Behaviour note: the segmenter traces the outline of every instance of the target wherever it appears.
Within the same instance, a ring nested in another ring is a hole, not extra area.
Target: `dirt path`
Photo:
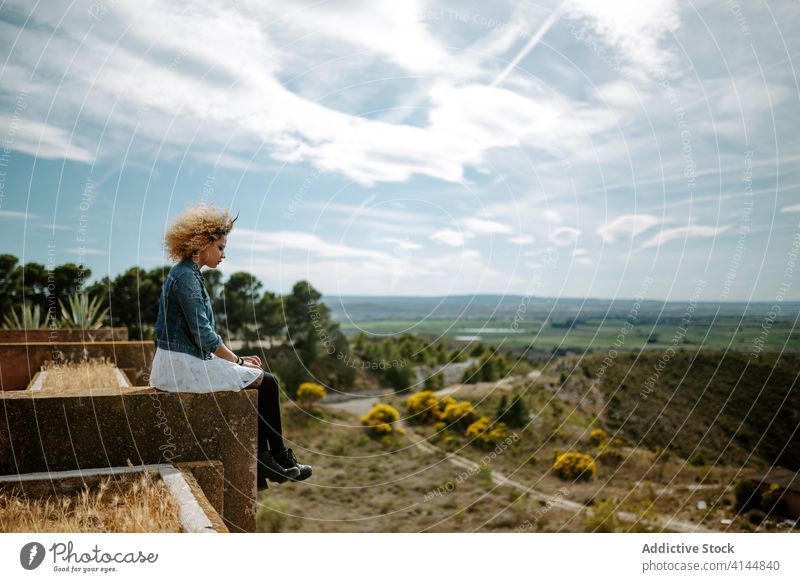
[[[566,500],[532,488],[523,483],[507,477],[496,470],[492,470],[490,475],[493,483],[500,486],[509,486],[528,494],[531,498],[548,503],[553,506],[578,512],[585,511],[591,514],[593,510],[577,502]],[[460,455],[448,452],[432,444],[418,434],[401,420],[399,424],[406,430],[406,436],[419,449],[438,458],[443,458],[455,466],[471,471],[477,471],[480,466],[473,461]],[[638,515],[628,512],[617,512],[617,516],[621,521],[631,523],[641,522],[651,526],[657,530],[666,530],[684,533],[706,533],[714,531],[703,527],[697,524],[671,518],[663,519],[639,520]],[[364,398],[356,398],[341,402],[325,405],[331,408],[348,412],[359,417],[363,416],[381,399],[372,396]],[[437,392],[439,395],[450,394],[456,391],[446,388]]]

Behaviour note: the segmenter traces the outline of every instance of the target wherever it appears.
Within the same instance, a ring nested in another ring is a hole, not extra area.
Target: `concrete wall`
[[[0,329],[0,343],[23,343],[66,342],[127,341],[129,337],[127,327],[105,327],[96,329]]]
[[[16,343],[0,343],[0,390],[24,390],[44,362],[60,358],[75,361],[84,358],[93,358],[106,357],[124,371],[134,386],[147,386],[150,368],[155,351],[154,341],[116,341],[112,342],[69,342],[53,343],[47,342],[20,344]]]
[[[150,388],[93,389],[91,396],[47,390],[34,392],[26,390],[0,392],[0,474],[13,474],[124,466],[130,461],[133,465],[217,460],[221,462],[224,482],[221,502],[210,495],[213,504],[223,509],[223,519],[230,532],[254,532],[256,522],[257,390],[249,389],[238,392],[218,392],[205,394],[167,393]]]

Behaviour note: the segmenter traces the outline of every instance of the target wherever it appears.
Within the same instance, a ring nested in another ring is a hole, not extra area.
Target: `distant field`
[[[700,347],[717,350],[749,351],[754,349],[756,340],[764,338],[764,349],[795,351],[800,350],[800,329],[792,327],[793,321],[776,320],[767,334],[762,328],[763,319],[747,318],[740,323],[739,319],[698,320],[689,325],[684,337],[680,337],[679,323],[638,323],[623,336],[622,345],[613,345],[624,328],[626,319],[585,320],[568,328],[556,327],[538,322],[521,323],[516,332],[510,329],[508,321],[454,320],[428,320],[424,321],[394,320],[341,323],[341,328],[346,335],[351,336],[363,331],[372,334],[391,336],[400,333],[418,333],[427,334],[453,341],[479,341],[516,348],[531,346],[538,350],[558,348],[576,351],[605,350],[613,346],[619,350],[659,350],[673,344],[673,339],[678,337],[679,345],[686,347]]]
[[[680,328],[690,306],[685,302],[644,301],[639,306],[632,300],[589,300],[536,298],[528,300],[517,296],[479,296],[475,297],[424,298],[370,297],[325,297],[326,302],[346,335],[351,336],[363,331],[372,334],[390,336],[401,333],[429,334],[453,342],[480,341],[515,348],[533,347],[538,350],[602,351],[614,346],[620,350],[661,350],[671,345],[719,350],[752,351],[759,345],[765,350],[800,351],[800,330],[797,326],[800,302],[783,302],[778,317],[770,317],[771,303],[698,303],[689,310],[689,324],[683,338]],[[622,345],[613,346],[618,338]]]

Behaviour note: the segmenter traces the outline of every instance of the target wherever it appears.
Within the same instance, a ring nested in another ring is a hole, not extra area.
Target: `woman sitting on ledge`
[[[225,257],[227,237],[235,221],[226,210],[221,211],[209,206],[199,205],[188,210],[171,225],[164,237],[168,254],[177,264],[173,266],[163,284],[155,330],[157,347],[150,374],[150,385],[162,391],[187,392],[238,391],[244,388],[258,388],[258,489],[264,489],[267,479],[277,482],[304,480],[312,474],[312,467],[298,463],[291,449],[284,446],[280,410],[280,390],[276,377],[263,371],[259,356],[238,356],[225,346],[220,336],[216,333],[211,301],[204,285],[203,267],[216,268]]]

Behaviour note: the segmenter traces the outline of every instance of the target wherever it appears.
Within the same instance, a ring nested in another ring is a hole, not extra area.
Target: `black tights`
[[[265,372],[261,384],[258,388],[258,450],[263,451],[268,448],[274,453],[284,450],[280,405],[280,388],[276,378],[272,374]]]

